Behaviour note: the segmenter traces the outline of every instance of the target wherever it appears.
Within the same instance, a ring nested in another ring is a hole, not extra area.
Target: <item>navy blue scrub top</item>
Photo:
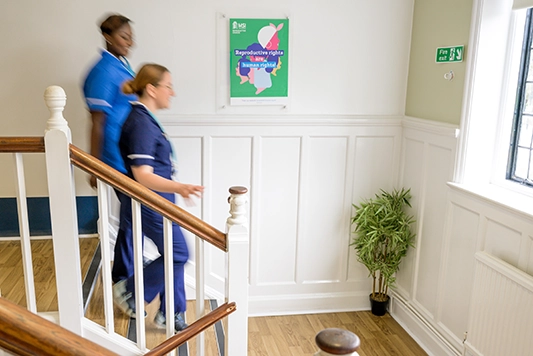
[[[171,156],[172,154],[172,147],[165,134],[159,125],[151,115],[146,107],[139,103],[132,103],[132,109],[123,125],[119,143],[120,152],[125,163],[127,174],[130,178],[135,179],[133,175],[131,167],[136,166],[148,165],[153,167],[154,173],[166,179],[172,179],[173,167]],[[168,200],[175,202],[175,198],[174,193],[169,193],[155,192]]]

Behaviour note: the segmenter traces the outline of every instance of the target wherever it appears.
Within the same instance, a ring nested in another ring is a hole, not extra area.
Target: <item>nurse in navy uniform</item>
[[[170,72],[165,67],[155,64],[146,64],[139,71],[136,78],[126,83],[122,90],[127,94],[136,94],[140,99],[132,104],[132,109],[122,128],[119,144],[120,151],[125,163],[128,176],[157,193],[164,198],[175,203],[175,192],[188,201],[195,196],[200,198],[204,188],[198,185],[186,184],[173,180],[175,155],[172,145],[156,115],[159,110],[168,108],[174,94]],[[163,252],[164,248],[163,227],[163,217],[149,208],[142,205],[141,211],[143,234],[153,240],[157,247],[161,256],[144,267],[144,300],[149,303],[159,294],[160,298],[160,307],[154,320],[155,325],[162,328],[166,326],[165,313],[165,292]],[[186,306],[184,279],[184,266],[189,256],[188,249],[181,228],[173,222],[174,301],[175,315],[173,323],[176,331],[180,331],[187,327],[184,314]],[[114,300],[125,313],[131,315],[135,310],[134,276],[114,285]],[[131,233],[131,199],[121,199],[121,231]]]

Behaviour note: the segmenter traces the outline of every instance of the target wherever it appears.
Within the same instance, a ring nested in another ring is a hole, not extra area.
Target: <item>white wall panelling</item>
[[[414,294],[415,299],[429,316],[436,312],[436,305],[438,281],[435,276],[439,274],[442,248],[442,238],[445,226],[446,198],[446,182],[450,180],[453,166],[454,152],[453,147],[441,147],[432,142],[427,144],[425,148],[427,161],[426,170],[424,174],[425,179],[419,199],[424,199],[423,208],[423,223],[419,232],[419,238],[417,242],[419,268],[415,278],[416,288]]]
[[[452,179],[455,160],[457,127],[450,125],[433,123],[413,118],[405,118],[404,125],[400,175],[401,186],[410,188],[413,196],[411,213],[416,217],[415,227],[417,234],[414,249],[411,249],[403,262],[397,275],[397,284],[396,295],[391,306],[391,313],[422,345],[431,354],[454,354],[457,346],[449,343],[445,336],[444,327],[439,324],[438,312],[442,293],[450,292],[442,288],[445,252],[445,233],[447,229],[448,188],[447,183]],[[454,309],[450,317],[455,319],[457,315]]]
[[[301,137],[257,137],[259,151],[258,174],[257,181],[260,199],[255,210],[258,227],[255,231],[257,238],[253,242],[254,260],[251,277],[251,283],[260,286],[295,284],[297,279],[296,275],[298,220],[300,189],[301,146],[303,141]]]
[[[404,143],[402,163],[402,185],[413,190],[412,213],[416,216],[417,227],[416,249],[409,252],[405,262],[405,270],[403,263],[398,276],[399,292],[405,296],[412,296],[412,301],[418,305],[420,312],[431,318],[436,310],[438,279],[434,276],[439,275],[444,226],[445,226],[446,195],[447,189],[446,184],[452,177],[452,173],[455,156],[455,127],[448,125],[423,125],[417,120],[411,119],[406,121],[406,126],[403,137]]]
[[[397,183],[401,153],[401,117],[345,117],[341,119],[307,120],[284,120],[283,124],[262,119],[227,121],[165,120],[165,125],[178,153],[179,175],[181,181],[206,184],[205,195],[202,204],[207,204],[207,209],[192,208],[194,213],[205,214],[202,218],[222,231],[227,215],[227,206],[222,206],[227,197],[227,188],[232,185],[249,186],[251,199],[248,207],[250,219],[250,315],[256,315],[363,309],[368,309],[368,295],[371,286],[367,271],[356,261],[350,244],[352,236],[350,223],[352,203],[372,196],[382,188],[388,189]],[[224,276],[220,275],[224,262],[223,255],[215,249],[208,247],[209,253],[206,269],[209,293],[219,296],[223,290]],[[189,247],[193,249],[192,237],[188,236]]]
[[[348,246],[344,228],[346,221],[344,205],[345,201],[347,150],[347,144],[348,138],[344,136],[335,137],[330,134],[323,137],[312,136],[307,141],[307,158],[304,162],[307,167],[302,186],[302,192],[304,199],[304,203],[301,207],[304,213],[300,224],[298,240],[297,277],[296,281],[299,285],[324,283],[329,284],[337,283],[345,279],[343,266],[346,266],[346,250]],[[320,267],[316,266],[319,260]]]
[[[416,249],[409,253],[397,276],[398,287],[391,308],[391,313],[423,346],[430,355],[458,355],[462,353],[464,336],[468,329],[468,321],[472,306],[471,296],[476,282],[474,274],[476,252],[484,251],[521,270],[531,274],[533,256],[532,252],[533,220],[531,215],[489,199],[455,184],[446,184],[451,180],[455,161],[456,131],[454,127],[427,122],[407,117],[404,122],[401,175],[402,185],[413,189],[413,210],[418,218]]]
[[[533,317],[533,277],[493,256],[485,252],[480,252],[475,255],[476,259],[475,284],[473,288],[472,303],[469,321],[469,336],[464,348],[475,355],[530,355],[533,345],[531,335],[533,331],[533,325],[530,321]]]
[[[473,256],[476,250],[476,242],[480,225],[480,218],[479,214],[449,201],[448,208],[446,237],[443,246],[443,260],[439,286],[437,319],[441,328],[446,331],[446,335],[451,335],[448,339],[454,343],[455,347],[459,348],[466,328],[470,301],[466,296],[470,295],[472,290],[474,261]]]

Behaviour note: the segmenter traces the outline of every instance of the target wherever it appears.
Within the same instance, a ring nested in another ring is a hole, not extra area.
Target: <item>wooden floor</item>
[[[336,327],[352,331],[361,338],[360,356],[386,355],[417,356],[426,354],[389,314],[378,318],[367,311],[357,312],[300,315],[265,317],[253,317],[249,319],[248,356],[312,356],[317,350],[314,340],[317,333],[326,328]],[[32,244],[33,259],[37,300],[38,312],[57,311],[57,302],[52,244],[50,240],[34,240]],[[15,241],[0,242],[0,289],[2,296],[22,306],[26,306],[21,259],[20,243]],[[153,323],[153,317],[158,307],[158,300],[146,306],[148,315],[146,319],[147,337],[147,346],[151,348],[157,345],[165,339],[165,332],[155,327]],[[102,325],[105,321],[103,316],[101,279],[99,276],[86,315],[90,319]],[[84,276],[89,267],[93,253],[98,244],[98,239],[80,239],[80,248],[82,276]],[[219,355],[214,328],[211,328],[204,333],[206,342],[205,350],[207,356]],[[120,334],[126,336],[130,319],[115,308],[115,331]],[[188,301],[187,322],[190,323],[196,320],[194,301]],[[195,355],[196,339],[188,341],[189,353]],[[205,309],[210,310],[207,303]]]
[[[299,315],[249,318],[249,339],[248,356],[295,356],[307,355],[312,356],[317,350],[314,340],[317,333],[326,328],[341,328],[354,332],[361,340],[361,347],[358,352],[360,356],[378,356],[389,355],[408,356],[427,355],[420,347],[399,325],[389,314],[381,317],[373,316],[370,311],[355,312]]]
[[[32,240],[31,245],[36,299],[37,299],[37,312],[57,311],[57,296],[55,274],[55,268],[53,250],[51,240]],[[19,305],[26,307],[26,296],[24,284],[21,245],[19,241],[6,241],[0,243],[0,292],[1,296]],[[84,239],[80,239],[80,255],[81,259],[82,281],[88,269],[98,242],[98,238],[88,238]]]

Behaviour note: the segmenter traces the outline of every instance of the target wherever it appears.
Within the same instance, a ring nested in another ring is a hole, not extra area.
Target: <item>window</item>
[[[517,147],[510,139],[520,135],[513,135],[513,123],[516,119],[514,113],[517,106],[517,84],[520,78],[528,78],[520,71],[523,49],[525,27],[528,9],[513,10],[508,2],[497,0],[485,0],[475,6],[470,39],[465,58],[467,62],[463,108],[464,115],[461,121],[458,151],[458,158],[454,177],[454,181],[469,189],[478,191],[482,195],[498,191],[497,195],[508,196],[511,192],[533,199],[533,188],[524,184],[523,170],[516,171],[515,166],[520,168],[524,165],[516,165],[514,158],[510,153],[510,147]],[[533,105],[533,65],[530,74],[531,97]],[[533,18],[527,28],[533,27]],[[531,178],[533,184],[533,167],[531,168]],[[533,106],[529,116],[533,119]],[[533,40],[528,31],[529,43]],[[524,159],[521,153],[519,159]],[[532,131],[529,140],[533,137]],[[527,53],[529,62],[529,49]],[[533,157],[533,144],[531,153]]]
[[[530,100],[533,105],[533,62],[529,69],[529,56],[533,39],[532,30],[533,14],[523,7],[513,9],[509,1],[493,0],[485,0],[481,2],[474,2],[473,21],[467,55],[467,71],[463,109],[464,116],[461,120],[457,159],[454,182],[464,190],[495,203],[533,216],[533,159],[529,162],[529,156],[533,157],[533,144],[523,144],[525,134],[529,132],[528,140],[533,140],[533,107],[525,109],[526,115],[521,115],[530,120],[522,125],[522,118],[513,134],[513,124],[516,120],[515,111],[520,95],[517,96],[517,82],[528,82],[525,71],[529,72]],[[511,143],[511,138],[521,139],[520,145],[528,149],[525,162],[522,153],[514,162],[510,154],[510,147],[517,147],[516,143]],[[527,67],[523,63],[524,43],[528,43],[527,48]],[[526,35],[530,40],[524,40],[524,31]],[[522,127],[522,138],[518,133]],[[514,181],[509,177],[514,174]],[[527,17],[529,25],[525,26]],[[524,173],[523,165],[528,172]],[[527,90],[525,85],[519,86]],[[533,8],[533,0],[526,0],[531,2]],[[513,163],[522,160],[519,164]]]
[[[532,9],[528,9],[524,29],[524,35],[520,65],[512,130],[507,169],[507,179],[521,183],[533,187],[533,73],[532,50],[533,30]]]

